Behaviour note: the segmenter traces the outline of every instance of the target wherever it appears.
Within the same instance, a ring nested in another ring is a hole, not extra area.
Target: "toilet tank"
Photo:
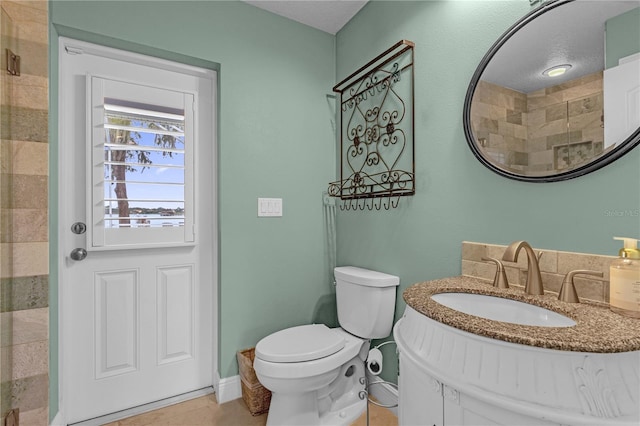
[[[399,278],[389,274],[351,266],[344,266],[333,269],[336,282],[336,293],[338,320],[343,329],[356,336],[367,339],[384,338],[390,335],[392,330],[396,300],[396,289],[399,284]]]

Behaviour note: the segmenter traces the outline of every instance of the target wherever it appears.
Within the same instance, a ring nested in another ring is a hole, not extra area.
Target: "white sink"
[[[563,315],[544,308],[526,303],[494,296],[466,293],[437,293],[430,298],[440,304],[463,313],[480,317],[491,320],[524,325],[544,327],[570,327],[576,325],[575,321]]]

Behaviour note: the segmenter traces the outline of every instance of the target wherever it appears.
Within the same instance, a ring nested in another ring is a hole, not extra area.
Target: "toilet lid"
[[[288,328],[269,335],[258,342],[255,351],[256,357],[266,361],[283,363],[290,362],[298,362],[309,361],[322,358],[333,354],[341,350],[345,345],[345,339],[338,334],[334,332],[326,326],[322,324],[314,324]]]

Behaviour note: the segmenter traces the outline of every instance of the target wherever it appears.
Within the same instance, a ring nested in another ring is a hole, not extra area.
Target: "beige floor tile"
[[[105,426],[217,426],[262,426],[266,424],[267,414],[252,416],[241,398],[222,404],[217,403],[215,395],[211,394],[206,396],[187,401],[111,423]],[[397,417],[389,410],[370,404],[369,409],[369,426],[398,426]],[[352,425],[355,426],[367,426],[366,412]]]
[[[393,414],[390,410],[383,408],[372,406],[370,403],[369,410],[369,426],[398,426],[398,420],[397,416]],[[365,411],[357,421],[352,424],[352,426],[367,426],[367,415]]]

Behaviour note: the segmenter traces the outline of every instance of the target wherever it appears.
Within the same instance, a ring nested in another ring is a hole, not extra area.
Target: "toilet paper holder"
[[[373,348],[369,351],[366,363],[366,368],[369,373],[374,376],[378,376],[382,371],[382,367],[383,357],[381,351],[377,348]]]
[[[388,344],[394,344],[397,342],[390,340],[382,343],[370,349],[365,364],[366,370],[373,376],[377,376],[381,373],[383,366],[383,358],[382,353],[379,348]],[[384,384],[393,387],[397,390],[397,384],[381,380],[375,381],[374,382],[370,381],[363,377],[362,379],[366,389],[364,392],[364,397],[361,396],[361,399],[367,398],[368,401],[380,407],[387,408],[392,408],[397,407],[397,403],[389,405],[385,405],[369,398],[369,388],[374,385]],[[368,406],[367,408],[367,416],[368,414]]]
[[[367,358],[365,362],[365,366],[367,370],[370,374],[374,376],[378,376],[381,372],[383,367],[383,357],[382,353],[379,348],[385,345],[390,344],[395,344],[395,341],[391,340],[389,341],[383,342],[369,350]]]

